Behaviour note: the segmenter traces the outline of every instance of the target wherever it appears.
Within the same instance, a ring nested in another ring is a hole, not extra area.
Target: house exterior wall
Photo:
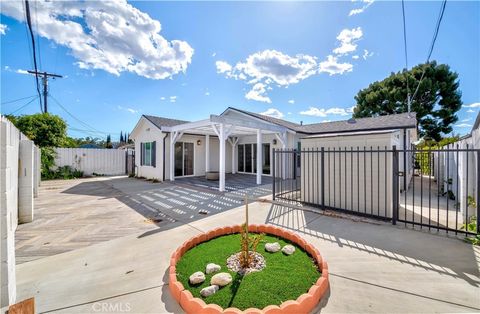
[[[138,126],[139,129],[133,137],[135,144],[135,156],[136,176],[140,177],[144,177],[149,179],[153,179],[162,180],[163,176],[162,155],[163,157],[163,139],[166,134],[161,132],[161,130],[147,120],[142,118]],[[152,142],[156,140],[156,167],[150,166],[141,165],[141,142]]]
[[[392,153],[376,153],[349,153],[340,155],[339,153],[325,153],[324,168],[325,172],[323,176],[325,184],[324,193],[326,206],[353,211],[377,214],[388,217],[392,217]],[[352,150],[374,147],[378,147],[391,149],[393,145],[400,145],[400,131],[386,133],[364,135],[338,136],[315,138],[305,138],[301,139],[302,150],[320,150],[323,146],[325,150],[354,149]],[[321,181],[320,154],[313,154],[303,153],[300,172],[301,178],[302,202],[321,204],[321,194],[317,192],[322,190]]]

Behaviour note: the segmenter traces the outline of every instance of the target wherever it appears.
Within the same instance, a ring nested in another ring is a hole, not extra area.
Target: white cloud
[[[359,59],[359,56],[358,55],[354,55],[353,57],[352,55],[352,59],[356,59],[354,60]]]
[[[471,109],[467,110],[468,113],[475,113],[475,111]]]
[[[226,62],[224,61],[216,61],[217,74],[218,73],[224,73],[228,75],[226,76],[230,76],[232,71],[232,66]]]
[[[121,106],[117,106],[117,107],[119,110],[123,110],[131,113],[134,114],[138,113],[139,111],[135,109]],[[78,103],[78,100],[77,101]]]
[[[211,56],[214,57],[217,55],[216,51],[215,53],[214,51]]]
[[[18,68],[15,72],[15,73],[22,74],[29,74],[27,70],[19,69]]]
[[[160,100],[164,101],[165,99],[166,101],[166,97],[162,97],[164,96],[160,97]]]
[[[479,108],[480,106],[480,102],[475,102],[477,103],[473,103],[469,105],[463,105],[463,107],[470,108]]]
[[[266,85],[262,83],[256,83],[252,88],[245,96],[246,99],[258,101],[262,102],[271,103],[271,101],[269,97],[265,95],[266,93]]]
[[[362,38],[363,34],[361,27],[350,29],[343,29],[336,38],[340,42],[340,46],[334,49],[333,52],[340,55],[347,54],[355,51],[357,47],[356,41],[360,40]]]
[[[8,29],[7,25],[1,24],[0,25],[0,35],[5,35],[7,30],[8,30]]]
[[[326,61],[320,62],[319,66],[319,72],[325,72],[330,74],[328,75],[342,74],[347,72],[351,72],[353,68],[353,65],[349,63],[339,63],[337,57],[330,55],[329,54]]]
[[[461,120],[461,122],[468,122],[472,120],[471,118],[469,118]]]
[[[174,103],[175,101],[176,103],[177,97],[178,96],[170,96],[169,98],[170,102]]]
[[[275,118],[282,119],[284,116],[284,114],[277,109],[273,108],[269,108],[264,112],[259,113],[262,115],[270,116]]]
[[[369,6],[373,4],[374,0],[363,0],[359,1],[364,5],[361,8],[353,9],[350,11],[349,16],[351,16],[359,14],[364,12]],[[356,1],[351,1],[354,2],[358,2]]]
[[[234,67],[224,61],[216,61],[217,73],[224,73],[229,77],[233,77],[245,80],[249,79],[251,83],[256,83],[263,80],[267,83],[275,83],[282,86],[287,86],[291,84],[295,84],[303,80],[316,73],[317,67],[316,57],[302,54],[298,54],[294,56],[287,55],[275,50],[265,50],[253,54],[247,57],[245,61],[237,63]]]
[[[366,49],[364,49],[364,54],[363,52],[362,58],[365,60],[370,57],[373,56],[374,53],[372,52],[370,52]]]
[[[322,108],[320,109],[316,107],[309,107],[309,109],[304,111],[301,111],[300,114],[303,115],[321,117],[326,117],[329,115],[335,115],[346,116],[350,114],[351,112],[351,108],[346,108],[348,109],[333,107],[335,108],[324,109]]]
[[[290,104],[294,104],[295,102],[296,101],[292,99],[287,102]]]
[[[191,62],[194,50],[186,41],[176,40],[169,41],[160,35],[161,27],[160,22],[134,7],[125,0],[117,1],[49,1],[36,3],[36,19],[39,23],[34,23],[34,29],[39,35],[68,48],[76,60],[76,64],[83,69],[99,69],[104,70],[115,75],[119,75],[123,72],[131,72],[150,79],[164,79],[185,71]],[[25,18],[22,1],[8,1],[2,3],[2,13],[23,22]]]
[[[459,123],[461,124],[456,124],[455,127],[462,128],[469,128],[473,126],[471,124],[463,123]]]
[[[206,93],[205,91],[205,96],[209,96],[210,94],[211,93],[207,91]]]

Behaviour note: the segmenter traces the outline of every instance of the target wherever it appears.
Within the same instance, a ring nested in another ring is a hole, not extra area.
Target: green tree
[[[40,147],[64,147],[67,143],[67,124],[61,117],[47,113],[38,113],[38,114],[18,116],[7,116],[8,119],[23,133],[32,140],[33,140],[36,145]]]
[[[359,91],[355,98],[357,105],[354,109],[353,117],[357,118],[408,112],[407,97],[407,79],[410,89],[411,97],[418,85],[418,91],[411,103],[411,111],[416,112],[420,135],[428,137],[438,142],[443,136],[452,132],[452,126],[458,119],[456,112],[462,107],[461,94],[459,90],[458,73],[450,71],[450,66],[433,62],[418,65],[408,71],[393,73],[383,80],[372,83],[366,88]],[[420,79],[425,70],[424,76],[419,86]]]

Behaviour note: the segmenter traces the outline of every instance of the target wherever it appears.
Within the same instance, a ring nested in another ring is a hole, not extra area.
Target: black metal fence
[[[448,147],[444,149],[413,149],[397,150],[394,145],[392,148],[384,147],[307,148],[300,150],[274,150],[272,163],[273,187],[273,195],[274,199],[316,206],[325,209],[335,210],[390,221],[394,224],[400,222],[410,226],[466,234],[476,234],[478,230],[480,208],[479,179],[480,150],[455,147]]]

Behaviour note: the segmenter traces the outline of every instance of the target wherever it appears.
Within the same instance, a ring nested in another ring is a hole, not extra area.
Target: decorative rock
[[[191,284],[196,285],[194,284],[199,284],[205,281],[205,274],[203,272],[199,271],[194,273],[189,277],[189,280],[190,284]]]
[[[287,244],[289,245],[285,245],[282,249],[282,252],[287,255],[290,255],[294,253],[295,251],[295,247],[293,245]]]
[[[221,287],[227,285],[232,282],[232,278],[230,274],[228,273],[222,272],[224,273],[219,273],[214,275],[211,279],[210,283],[212,284],[210,285],[217,285]]]
[[[206,274],[210,274],[218,271],[221,270],[221,266],[213,263],[209,263],[208,265],[207,263],[206,270]]]
[[[206,297],[210,296],[214,294],[219,290],[219,286],[217,285],[212,285],[207,287],[206,287],[201,290],[200,293],[202,297]]]
[[[281,248],[280,244],[277,242],[273,242],[275,243],[266,243],[265,246],[265,250],[272,253],[278,252]]]

